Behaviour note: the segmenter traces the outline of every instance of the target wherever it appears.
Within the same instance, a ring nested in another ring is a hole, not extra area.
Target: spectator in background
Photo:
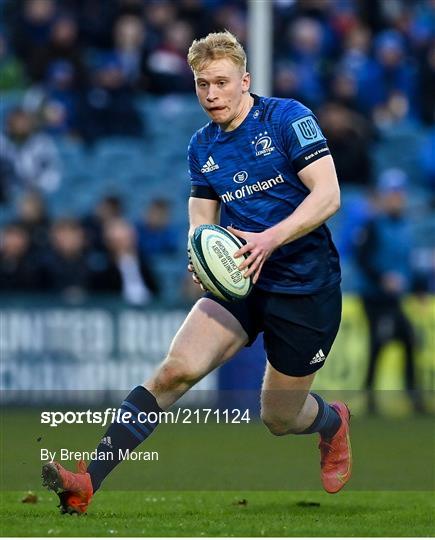
[[[28,233],[24,227],[17,223],[11,223],[4,227],[1,234],[0,251],[0,292],[5,293],[34,292],[39,291],[42,285],[42,277],[41,268],[37,259],[32,256],[30,249],[30,238]]]
[[[70,300],[82,299],[83,295],[89,288],[91,284],[91,276],[85,249],[85,244],[84,231],[78,222],[73,219],[63,218],[56,221],[51,228],[51,249],[46,258],[44,267],[47,286],[48,290],[60,293],[66,298]]]
[[[30,191],[23,194],[18,203],[18,212],[17,221],[28,233],[30,241],[30,247],[31,251],[35,256],[39,256],[49,246],[49,237],[50,221],[45,203],[40,193],[34,191]]]
[[[345,38],[343,45],[344,49],[337,66],[336,72],[333,78],[331,86],[332,92],[332,99],[352,108],[356,108],[368,113],[371,111],[372,104],[370,100],[370,96],[366,96],[372,91],[368,82],[375,68],[375,62],[370,53],[372,36],[369,28],[361,24],[359,24],[349,31]]]
[[[8,114],[6,122],[6,135],[0,134],[0,152],[1,158],[10,164],[11,177],[9,181],[25,189],[36,189],[48,193],[58,190],[61,181],[60,158],[56,147],[52,138],[36,129],[36,123],[33,115],[21,108],[17,107]]]
[[[177,19],[177,9],[173,2],[166,0],[151,0],[145,4],[145,20],[146,20],[149,33],[149,41],[151,49],[157,48],[163,41],[166,28]]]
[[[331,101],[353,111],[358,112],[358,87],[356,77],[349,71],[337,70],[332,77],[330,83],[330,101]]]
[[[13,27],[13,31],[12,40],[15,51],[24,64],[26,69],[26,74],[31,80],[36,81],[40,79],[39,67],[36,60],[45,48],[49,40],[52,25],[55,18],[57,9],[54,0],[27,0],[18,4],[20,11]]]
[[[370,156],[370,129],[364,118],[359,114],[350,110],[340,104],[328,103],[321,108],[318,115],[321,127],[328,141],[328,145],[333,156],[339,180],[345,185],[351,185],[370,186],[372,166]]]
[[[114,53],[117,58],[124,76],[129,85],[136,87],[142,79],[141,67],[143,59],[146,35],[146,29],[143,20],[136,16],[130,15],[124,15],[116,21],[114,29]]]
[[[93,252],[105,252],[106,250],[104,239],[104,229],[107,223],[115,219],[121,219],[124,214],[124,210],[122,201],[117,195],[107,195],[99,201],[92,214],[84,218],[82,224],[86,232],[86,236],[90,250]]]
[[[390,102],[395,98],[396,102],[400,100],[404,109],[402,117],[408,116],[410,106],[414,103],[416,73],[415,66],[411,64],[406,55],[405,45],[402,35],[396,31],[386,30],[378,35],[374,40],[375,54],[375,63],[373,71],[367,82],[368,91],[363,94],[368,99],[368,103],[374,110],[375,118],[397,114],[397,104]],[[392,106],[394,111],[390,111]]]
[[[204,4],[201,0],[180,0],[177,2],[178,14],[178,19],[186,21],[190,25],[195,36],[201,36],[206,34],[213,30],[212,26],[213,24],[211,13],[215,6],[219,4],[219,0],[217,2],[211,1]]]
[[[121,219],[114,219],[105,224],[104,236],[107,252],[106,261],[94,275],[94,290],[100,292],[121,294],[125,302],[135,305],[145,305],[158,293],[158,285],[146,260],[137,252],[135,230],[125,221]]]
[[[42,83],[47,78],[50,67],[54,62],[66,62],[70,65],[73,76],[72,86],[76,90],[83,87],[87,80],[87,71],[84,62],[84,52],[79,41],[77,22],[73,16],[67,13],[60,13],[53,21],[50,27],[49,38],[45,46],[37,48],[31,59],[32,64],[30,68],[33,80],[37,81]]]
[[[185,22],[180,20],[171,23],[166,29],[164,35],[164,39],[160,45],[149,55],[145,69],[148,80],[148,90],[155,94],[180,93],[192,92],[194,87],[192,81],[191,72],[186,60],[186,54],[193,39],[192,28]]]
[[[23,99],[23,104],[25,109],[30,111],[40,119],[41,126],[45,132],[54,135],[72,135],[77,134],[77,118],[79,103],[79,95],[74,86],[74,66],[69,62],[65,60],[57,60],[49,64],[47,70],[47,75],[42,84],[30,87],[25,93]]]
[[[135,105],[134,94],[125,77],[119,59],[112,53],[105,53],[100,56],[91,77],[92,81],[91,87],[87,91],[80,110],[79,129],[80,133],[89,144],[102,137],[109,137],[114,135],[140,137],[143,133],[142,119]]]
[[[245,45],[247,41],[247,25],[246,2],[223,2],[218,0],[213,8],[211,4],[210,22],[213,26],[212,31],[220,31],[223,27],[238,37],[239,41]],[[201,27],[199,35],[202,36],[207,33]]]
[[[80,40],[88,50],[109,50],[112,44],[112,31],[114,22],[119,14],[120,6],[121,2],[117,1],[116,2],[104,0],[67,0],[68,6],[77,16],[78,25],[80,29]]]
[[[76,134],[77,113],[79,98],[87,83],[88,78],[87,69],[85,65],[85,52],[79,41],[77,21],[73,15],[66,13],[59,13],[52,22],[49,39],[45,46],[37,48],[30,60],[32,75],[36,83],[26,92],[24,101],[27,108],[37,112],[42,118],[46,131],[55,134]]]
[[[374,196],[372,192],[368,197],[365,191],[358,190],[347,195],[345,204],[342,205],[341,211],[341,222],[338,233],[336,243],[340,256],[341,261],[348,264],[354,262],[356,250],[356,246],[362,230],[367,224],[374,214],[374,204],[373,200]],[[352,271],[352,278],[355,279],[355,273]]]
[[[434,31],[434,15],[435,7],[434,0],[423,0],[412,5],[407,4],[410,12],[407,18],[407,22],[405,30],[414,50],[418,53],[427,50],[428,46],[433,45]]]
[[[300,88],[300,81],[296,73],[296,70],[293,64],[289,61],[279,61],[276,66],[274,72],[274,96],[282,98],[288,98],[290,97],[298,101],[303,99]]]
[[[148,206],[142,220],[136,226],[139,250],[143,257],[166,254],[173,254],[177,252],[179,243],[176,230],[171,221],[171,202],[165,199],[154,199]]]
[[[301,98],[308,107],[314,108],[322,103],[325,97],[325,89],[326,71],[324,51],[322,47],[324,36],[322,25],[317,20],[305,17],[299,17],[290,26],[288,30],[288,40],[290,44],[287,54],[287,59],[291,59],[295,75],[298,81],[298,87]]]
[[[0,31],[0,71],[1,75],[0,80],[0,91],[19,90],[24,87],[25,83],[24,71],[22,65],[11,51],[4,32]]]
[[[406,388],[411,398],[416,411],[422,411],[421,398],[417,390],[415,375],[415,341],[413,329],[409,320],[402,309],[401,302],[405,294],[410,290],[412,279],[410,260],[412,246],[408,222],[404,214],[406,202],[406,177],[404,172],[398,169],[389,169],[381,175],[378,188],[379,204],[379,211],[361,231],[357,240],[357,260],[361,276],[361,295],[369,327],[370,339],[369,365],[366,381],[366,388],[369,393],[368,407],[371,412],[375,412],[375,401],[372,393],[377,362],[382,347],[394,339],[403,344],[406,364],[405,372]]]
[[[26,109],[31,111],[40,118],[41,126],[45,132],[51,135],[72,135],[77,133],[77,115],[79,103],[79,96],[74,87],[74,67],[67,61],[55,61],[48,66],[47,75],[43,85],[31,87],[25,94],[23,101]]]

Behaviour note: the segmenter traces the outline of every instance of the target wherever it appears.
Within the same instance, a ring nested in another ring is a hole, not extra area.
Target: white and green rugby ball
[[[237,301],[247,297],[253,286],[251,277],[245,278],[238,268],[246,254],[236,260],[234,253],[244,245],[242,241],[224,228],[217,225],[206,224],[197,227],[188,242],[189,253],[194,270],[204,287],[217,297],[227,301]]]

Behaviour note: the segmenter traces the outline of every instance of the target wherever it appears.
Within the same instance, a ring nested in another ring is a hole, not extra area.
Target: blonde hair
[[[205,37],[198,40],[194,40],[188,52],[187,60],[190,67],[194,73],[200,71],[209,63],[214,60],[225,58],[229,59],[239,68],[242,73],[246,72],[246,54],[242,46],[234,35],[226,29],[224,32],[210,33]]]

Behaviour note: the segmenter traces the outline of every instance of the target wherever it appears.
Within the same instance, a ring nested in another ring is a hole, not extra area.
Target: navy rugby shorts
[[[268,361],[278,371],[289,376],[300,377],[313,373],[322,367],[337,335],[341,319],[342,299],[340,284],[321,292],[307,295],[293,295],[268,292],[255,287],[247,298],[238,302],[226,302],[207,292],[204,296],[217,302],[230,312],[240,323],[249,337],[248,347],[253,343],[260,332],[264,332],[264,344]]]

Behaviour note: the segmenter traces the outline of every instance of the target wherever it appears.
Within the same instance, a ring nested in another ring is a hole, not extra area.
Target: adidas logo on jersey
[[[201,172],[204,173],[208,173],[219,169],[219,165],[215,163],[214,159],[210,156],[209,157],[206,162],[201,169]]]
[[[105,445],[111,448],[113,448],[111,438],[110,436],[106,436],[102,438],[100,442]]]
[[[310,362],[310,364],[314,364],[317,363],[322,362],[325,360],[325,356],[322,350],[323,349],[320,349],[313,358]]]

